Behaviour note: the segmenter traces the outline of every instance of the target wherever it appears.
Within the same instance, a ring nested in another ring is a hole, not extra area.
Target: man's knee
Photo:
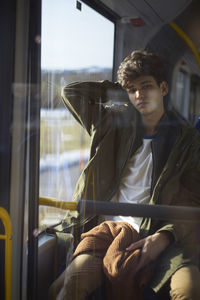
[[[65,274],[65,270],[52,284],[49,289],[48,299],[51,300],[55,300],[57,295],[61,289],[64,283]]]
[[[170,289],[170,293],[171,299],[176,300],[199,300],[200,298],[200,274],[198,269],[196,266],[190,265],[191,266],[186,266],[181,268],[175,272],[171,279]]]
[[[64,285],[58,297],[59,300],[68,299],[68,300],[83,299],[87,296],[102,284],[104,278],[102,265],[102,259],[88,254],[84,254],[76,257],[69,266],[65,272],[65,276]]]

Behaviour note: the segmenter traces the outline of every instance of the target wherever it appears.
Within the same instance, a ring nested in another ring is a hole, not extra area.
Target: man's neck
[[[159,122],[163,115],[162,113],[161,115],[154,117],[156,116],[142,116],[142,121],[144,132],[144,134],[148,136],[148,135],[152,135],[156,133],[157,131]]]

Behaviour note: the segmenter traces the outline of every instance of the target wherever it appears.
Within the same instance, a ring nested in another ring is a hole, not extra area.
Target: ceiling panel
[[[168,22],[173,19],[177,16],[182,12],[183,12],[186,7],[193,1],[191,0],[166,0],[144,0],[144,2],[151,7],[151,8],[160,18],[162,20],[165,22]]]
[[[144,22],[148,25],[160,25],[168,22],[173,19],[187,7],[193,0],[134,0],[101,0],[104,4],[123,18],[127,17],[131,18],[138,17],[142,18]]]

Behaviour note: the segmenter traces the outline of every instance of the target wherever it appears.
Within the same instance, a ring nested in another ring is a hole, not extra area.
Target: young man
[[[62,94],[65,105],[92,137],[91,151],[89,163],[78,181],[74,195],[74,201],[84,199],[130,203],[141,203],[188,206],[198,206],[200,202],[200,138],[198,132],[173,113],[165,110],[163,102],[163,98],[168,92],[165,67],[161,59],[154,54],[143,51],[135,51],[121,63],[118,72],[118,83],[112,83],[107,81],[99,82],[86,82],[70,84],[63,89]],[[200,277],[198,269],[198,250],[194,224],[170,222],[148,218],[102,216],[100,221],[109,220],[116,222],[121,221],[127,223],[139,233],[140,239],[129,244],[124,251],[132,252],[140,248],[140,257],[137,267],[137,272],[153,261],[157,261],[155,271],[149,283],[150,288],[159,293],[163,286],[168,288],[172,299],[200,299],[200,291],[199,287]],[[85,298],[104,282],[103,259],[90,253],[86,253],[76,256],[65,272],[65,283],[57,299],[78,300],[87,299]],[[85,223],[90,220],[82,216],[78,222]]]

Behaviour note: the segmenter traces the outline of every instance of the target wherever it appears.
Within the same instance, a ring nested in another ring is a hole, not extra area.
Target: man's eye
[[[146,90],[144,89],[148,89],[152,88],[152,85],[146,85],[141,88],[143,89]]]
[[[136,89],[130,89],[129,92],[130,93],[132,94],[136,92]]]

